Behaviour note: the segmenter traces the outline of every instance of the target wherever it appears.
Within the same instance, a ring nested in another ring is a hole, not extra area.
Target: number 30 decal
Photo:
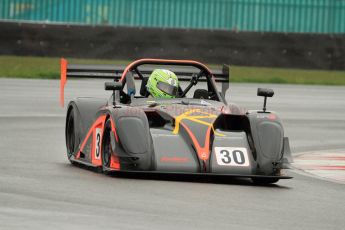
[[[247,150],[246,148],[226,147],[215,147],[216,158],[217,160],[218,165],[227,166],[240,166],[244,167],[249,166],[249,160]]]
[[[96,133],[95,131],[96,136],[95,141],[95,159],[100,159],[100,155],[101,145],[100,147],[101,141],[101,133],[102,129],[100,128],[96,128]]]

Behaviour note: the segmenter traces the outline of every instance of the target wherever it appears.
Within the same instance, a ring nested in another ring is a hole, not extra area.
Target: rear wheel
[[[275,183],[279,181],[279,179],[275,178],[252,178],[253,183],[255,184],[262,185],[266,185]]]
[[[78,139],[76,134],[76,130],[75,113],[73,107],[68,114],[68,117],[66,123],[66,128],[65,132],[66,138],[67,156],[70,161],[71,161],[71,158],[75,153],[78,147]]]

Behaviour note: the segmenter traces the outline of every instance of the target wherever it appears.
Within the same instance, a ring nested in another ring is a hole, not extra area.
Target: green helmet
[[[174,98],[177,96],[178,88],[178,79],[176,75],[171,71],[163,69],[155,69],[151,74],[148,80],[147,87],[148,90],[151,95],[156,98]]]

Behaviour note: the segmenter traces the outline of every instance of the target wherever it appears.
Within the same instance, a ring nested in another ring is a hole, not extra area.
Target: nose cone
[[[205,161],[209,159],[210,151],[209,149],[210,145],[210,138],[214,132],[213,127],[213,123],[217,116],[216,114],[207,111],[203,111],[200,109],[191,109],[175,117],[175,128],[173,132],[175,134],[179,134],[182,128],[188,135],[188,139],[190,139],[193,146],[200,160]]]

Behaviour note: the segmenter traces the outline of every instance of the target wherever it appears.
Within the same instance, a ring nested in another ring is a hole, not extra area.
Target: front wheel
[[[69,111],[68,116],[66,122],[66,126],[65,133],[66,137],[67,157],[71,162],[71,157],[74,155],[76,150],[77,150],[79,143],[79,141],[77,137],[77,128],[75,111],[73,108]]]
[[[111,140],[110,136],[111,132],[111,123],[110,119],[108,119],[105,124],[103,136],[102,145],[102,156],[101,154],[102,162],[102,168],[103,172],[106,172],[106,169],[109,169],[110,167],[112,151],[111,144]]]

